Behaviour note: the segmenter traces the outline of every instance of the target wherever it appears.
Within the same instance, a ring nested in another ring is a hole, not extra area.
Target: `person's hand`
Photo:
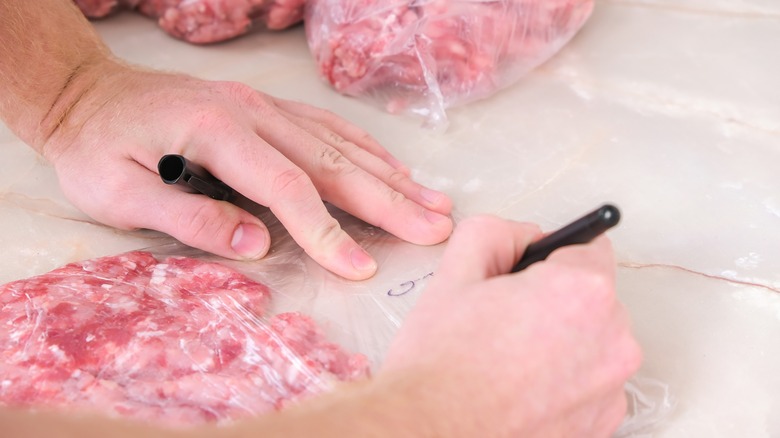
[[[364,131],[329,112],[300,103],[274,98],[239,83],[202,81],[188,76],[140,70],[108,62],[97,66],[99,78],[70,109],[59,128],[41,148],[45,157],[53,163],[65,195],[80,209],[98,221],[122,229],[146,228],[162,231],[191,246],[229,258],[254,260],[266,254],[271,240],[267,229],[257,217],[229,203],[181,191],[162,183],[157,173],[157,163],[164,154],[177,153],[200,165],[253,202],[269,207],[299,245],[316,261],[329,270],[348,279],[366,279],[376,271],[376,262],[345,232],[325,208],[324,200],[409,242],[426,245],[444,241],[452,230],[450,199],[442,193],[428,189],[410,180],[408,170]]]
[[[626,403],[623,384],[640,366],[641,352],[631,333],[627,316],[616,298],[614,288],[615,265],[609,241],[603,235],[591,244],[565,247],[556,251],[547,259],[517,273],[505,275],[519,259],[528,243],[540,236],[539,228],[486,216],[464,220],[452,236],[435,276],[402,326],[387,356],[380,375],[419,375],[418,406],[440,436],[487,436],[590,437],[609,436],[619,425],[625,413]]]

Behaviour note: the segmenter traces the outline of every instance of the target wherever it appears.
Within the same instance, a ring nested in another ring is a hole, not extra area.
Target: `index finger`
[[[443,273],[439,278],[448,278],[459,283],[479,281],[498,275],[508,273],[513,265],[519,260],[529,243],[541,234],[540,229],[536,225],[511,221],[488,215],[482,215],[469,218],[463,221],[457,226],[443,255],[439,270]]]

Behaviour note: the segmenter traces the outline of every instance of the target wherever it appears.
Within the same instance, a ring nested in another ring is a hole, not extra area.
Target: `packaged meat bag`
[[[421,292],[437,261],[438,248],[412,246],[329,205],[344,229],[388,267],[368,282],[352,282],[330,273],[309,258],[267,208],[252,209],[268,227],[274,241],[269,254],[260,261],[244,262],[225,259],[186,246],[162,235],[162,243],[129,252],[75,261],[45,273],[0,285],[0,406],[95,414],[176,428],[207,423],[225,425],[241,419],[275,411],[334,389],[338,383],[369,378],[381,360],[404,316]]]
[[[328,272],[306,256],[273,215],[267,212],[259,214],[274,238],[270,253],[261,261],[245,262],[228,260],[186,247],[166,237],[161,244],[139,250],[76,261],[40,275],[0,285],[0,406],[119,417],[174,428],[204,424],[226,425],[241,419],[275,411],[338,388],[337,383],[369,378],[378,370],[398,328],[434,274],[443,248],[408,244],[335,208],[330,209],[343,228],[374,256],[382,267],[373,279],[358,282],[346,280]],[[638,436],[664,419],[671,408],[669,387],[652,379],[636,377],[625,387],[631,409],[617,438]]]
[[[0,406],[75,410],[174,426],[186,426],[210,422],[222,423],[279,409],[297,400],[327,390],[333,383],[367,377],[369,364],[365,355],[350,353],[329,340],[311,317],[300,312],[268,313],[271,295],[268,287],[220,263],[190,257],[174,256],[157,258],[147,251],[135,251],[73,263],[33,278],[12,282],[0,288]]]
[[[300,22],[303,17],[304,0],[74,0],[88,18],[102,18],[122,8],[133,9],[158,20],[159,26],[172,36],[192,43],[203,44],[224,41],[246,33],[253,26],[263,26],[272,30],[284,29]]]
[[[445,110],[449,107],[484,98],[513,83],[526,73],[550,58],[577,33],[591,14],[594,5],[592,0],[308,0],[305,12],[305,27],[309,45],[318,65],[320,74],[339,92],[379,102],[389,113],[407,112],[421,115],[433,126],[446,121]]]

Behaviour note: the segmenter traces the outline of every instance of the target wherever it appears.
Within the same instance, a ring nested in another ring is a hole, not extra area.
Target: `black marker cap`
[[[163,156],[158,163],[158,172],[163,182],[170,185],[179,185],[203,194],[214,199],[226,201],[231,199],[234,193],[231,188],[210,174],[207,170],[200,166],[191,162],[182,156],[175,154],[169,154]]]

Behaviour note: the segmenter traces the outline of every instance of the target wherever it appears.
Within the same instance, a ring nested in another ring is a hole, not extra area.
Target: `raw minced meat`
[[[223,265],[184,257],[170,257],[160,262],[148,252],[137,251],[68,265],[43,275],[0,286],[0,405],[78,409],[173,425],[227,421],[276,409],[291,401],[326,390],[333,381],[361,378],[368,374],[368,360],[361,354],[350,354],[327,340],[311,318],[296,312],[264,318],[270,297],[268,288]]]
[[[376,98],[391,112],[411,111],[433,117],[441,116],[444,108],[490,96],[551,57],[581,28],[592,12],[594,0],[308,0],[305,15],[305,27],[310,48],[318,64],[321,75],[340,92],[354,96]]]
[[[302,21],[305,0],[74,0],[86,17],[93,18],[103,18],[122,8],[136,10],[147,16],[157,19],[160,27],[171,35],[189,42],[201,44],[212,43],[227,40],[245,34],[255,24],[274,30],[285,29]]]

